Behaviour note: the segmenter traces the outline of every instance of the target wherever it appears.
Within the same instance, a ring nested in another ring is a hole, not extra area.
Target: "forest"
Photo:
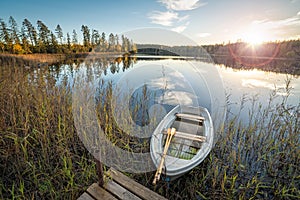
[[[123,35],[120,36],[116,34],[111,33],[107,36],[105,32],[100,33],[98,30],[92,29],[86,25],[81,26],[82,41],[79,41],[79,34],[74,28],[71,34],[68,32],[64,33],[62,27],[58,24],[55,28],[54,32],[43,22],[40,20],[36,21],[37,26],[35,26],[27,19],[23,19],[21,27],[19,27],[15,19],[10,15],[8,23],[0,18],[0,53],[22,54],[43,53],[78,53],[95,51],[93,52],[127,52],[135,48],[133,41]]]
[[[145,50],[143,51],[140,49],[147,49],[152,54],[152,49],[160,49],[154,52],[158,55],[165,54],[166,51],[168,56],[172,54],[184,57],[190,57],[198,59],[204,62],[212,62],[217,64],[239,69],[252,69],[254,68],[266,71],[270,71],[282,73],[286,73],[296,75],[300,75],[300,39],[297,40],[277,41],[253,45],[240,41],[234,43],[206,45],[200,46],[169,46],[149,44],[137,44],[137,53],[141,53],[144,54]]]
[[[136,44],[130,39],[125,36],[111,33],[107,36],[105,32],[100,33],[99,30],[92,29],[86,25],[82,25],[79,34],[74,28],[71,34],[68,32],[64,33],[63,29],[58,23],[53,32],[41,19],[37,21],[35,26],[27,19],[23,20],[20,28],[15,20],[11,15],[6,23],[3,19],[0,19],[0,53],[17,54],[21,55],[38,53],[51,54],[78,54],[92,52],[114,52],[135,54],[136,52],[142,54],[153,54],[170,56],[175,55],[193,57],[201,60],[205,62],[212,62],[239,69],[251,69],[255,68],[267,71],[271,71],[296,75],[300,75],[300,39],[296,40],[267,42],[260,44],[253,45],[240,41],[233,43],[196,46],[166,46],[158,44]]]

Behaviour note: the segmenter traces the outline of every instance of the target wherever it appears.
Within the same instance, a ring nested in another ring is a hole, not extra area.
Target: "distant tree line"
[[[244,42],[240,42],[224,44],[217,44],[197,46],[168,46],[156,44],[137,44],[138,52],[142,50],[139,49],[156,49],[161,51],[165,50],[181,56],[199,57],[203,57],[207,53],[211,56],[221,56],[230,57],[234,56],[249,57],[269,57],[284,58],[300,60],[300,39],[297,40],[280,41],[264,43],[257,45],[252,45]]]
[[[272,42],[268,42],[254,45],[239,41],[235,43],[222,44],[210,45],[206,45],[202,46],[206,51],[212,55],[219,56],[217,55],[224,56],[224,55],[231,56],[233,54],[237,56],[252,57],[272,57],[281,58],[300,59],[300,39],[296,40],[278,41]]]
[[[16,54],[45,53],[69,53],[92,52],[90,51],[99,52],[127,52],[136,49],[135,45],[132,40],[129,39],[123,35],[120,36],[116,34],[111,33],[107,36],[104,31],[101,33],[97,30],[91,29],[86,25],[81,25],[81,30],[83,38],[82,42],[79,41],[78,34],[74,28],[71,34],[68,31],[65,35],[62,28],[58,23],[53,33],[47,26],[47,25],[40,20],[37,21],[37,26],[35,27],[28,19],[24,19],[20,28],[14,18],[10,16],[7,24],[4,20],[0,19],[0,53],[4,53],[4,52]]]
[[[147,53],[152,54],[149,50],[156,49],[156,52],[164,53],[164,51],[168,51],[174,54],[185,57],[193,57],[205,62],[212,62],[218,64],[222,64],[229,67],[240,69],[252,69],[254,68],[269,71],[292,74],[295,75],[300,75],[300,39],[294,40],[270,42],[257,45],[253,45],[239,41],[235,43],[194,46],[170,46],[150,44],[137,44],[137,53],[145,53],[145,49],[149,51]]]

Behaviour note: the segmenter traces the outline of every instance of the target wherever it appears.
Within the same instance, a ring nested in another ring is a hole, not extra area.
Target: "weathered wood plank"
[[[111,194],[102,188],[96,183],[95,183],[91,185],[87,190],[88,193],[93,197],[98,200],[117,200],[117,198],[116,198]]]
[[[141,200],[141,198],[140,198],[129,191],[121,186],[117,183],[112,180],[111,180],[104,184],[104,188],[108,191],[116,196],[120,199],[125,200]]]
[[[94,198],[87,193],[86,192],[82,194],[77,200],[96,200]]]
[[[131,179],[120,172],[119,172],[112,168],[110,168],[110,169],[106,174],[110,177],[116,182],[139,197],[146,200],[167,200],[164,197],[156,193],[140,184]]]

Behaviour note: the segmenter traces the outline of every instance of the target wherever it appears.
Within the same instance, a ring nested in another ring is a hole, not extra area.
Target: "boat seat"
[[[201,122],[205,120],[205,118],[197,115],[188,114],[184,113],[177,113],[175,116],[178,118],[186,119],[190,119],[199,121]]]
[[[188,133],[180,132],[181,131],[176,131],[175,135],[173,136],[175,137],[179,137],[179,138],[191,140],[200,142],[204,142],[206,141],[206,137],[204,136],[196,135]],[[168,134],[166,130],[165,131],[164,129],[163,134],[167,135]]]

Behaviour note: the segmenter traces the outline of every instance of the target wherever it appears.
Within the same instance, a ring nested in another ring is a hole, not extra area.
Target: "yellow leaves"
[[[13,52],[17,54],[23,54],[24,52],[24,51],[21,45],[19,44],[14,44],[13,47]]]

